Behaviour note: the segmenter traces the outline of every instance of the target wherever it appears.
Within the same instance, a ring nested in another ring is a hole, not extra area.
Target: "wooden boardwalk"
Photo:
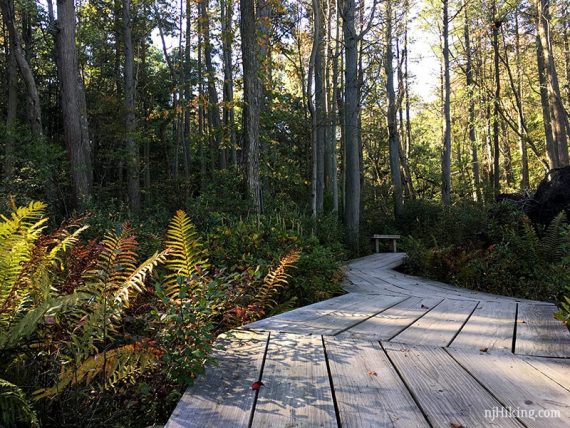
[[[447,428],[470,427],[570,427],[570,333],[563,324],[553,319],[556,307],[552,304],[481,293],[395,272],[391,269],[400,264],[404,254],[378,254],[352,261],[348,266],[345,288],[347,294],[256,322],[220,338],[225,348],[216,352],[217,366],[209,368],[184,395],[170,418],[167,427],[442,427]],[[264,382],[259,391],[252,390],[251,383]]]

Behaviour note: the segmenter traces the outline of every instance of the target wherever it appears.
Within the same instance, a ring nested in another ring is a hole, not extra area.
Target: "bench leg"
[[[379,248],[379,240],[377,239],[375,239],[375,252],[378,253],[379,253],[380,249]]]
[[[397,242],[394,238],[392,241],[392,252],[395,253],[397,252]]]

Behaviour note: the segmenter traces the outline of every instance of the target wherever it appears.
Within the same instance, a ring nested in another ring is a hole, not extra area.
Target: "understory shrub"
[[[406,206],[402,220],[401,227],[406,236],[402,242],[408,257],[402,269],[407,272],[430,277],[460,286],[488,292],[538,300],[559,301],[562,297],[566,284],[570,284],[570,232],[562,214],[547,228],[532,224],[525,214],[509,203],[497,203],[486,209],[470,204],[445,207],[417,202]]]

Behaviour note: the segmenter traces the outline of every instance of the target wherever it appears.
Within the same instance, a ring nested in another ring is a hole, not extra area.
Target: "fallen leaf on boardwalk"
[[[251,384],[251,389],[255,391],[259,391],[262,385],[263,387],[264,383],[260,381],[257,381]]]
[[[488,350],[488,348],[486,347],[482,348],[481,347],[480,352],[487,352]]]
[[[425,305],[422,304],[421,307],[421,309],[429,309],[429,307]]]
[[[371,376],[378,376],[376,371],[368,371],[368,375]]]
[[[450,428],[464,428],[463,425],[456,423],[450,423]]]

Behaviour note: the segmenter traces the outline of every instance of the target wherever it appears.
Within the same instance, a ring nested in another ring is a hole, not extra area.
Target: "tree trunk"
[[[76,21],[75,8],[73,0],[57,0],[57,56],[58,72],[60,80],[63,115],[64,137],[70,162],[76,202],[81,206],[89,202],[92,196],[93,168],[92,170],[91,149],[88,129],[86,100],[82,81],[79,71],[76,47]]]
[[[340,95],[339,86],[339,65],[340,47],[341,43],[340,38],[340,17],[338,5],[335,6],[335,21],[336,25],[335,44],[334,54],[332,54],[332,92],[329,104],[330,125],[331,125],[328,135],[330,150],[330,173],[333,204],[333,212],[338,212],[339,208],[338,178],[337,167],[337,135],[338,109],[337,100]],[[332,48],[329,50],[332,52]]]
[[[450,103],[450,76],[449,53],[449,35],[448,0],[443,0],[443,113],[444,117],[443,140],[442,165],[442,202],[448,206],[451,202],[451,126]]]
[[[499,115],[501,90],[500,81],[500,58],[498,38],[500,22],[496,16],[496,0],[494,0],[492,7],[492,40],[494,64],[494,73],[493,124],[493,187],[494,195],[497,196],[500,192],[500,132]]]
[[[233,166],[237,165],[237,155],[235,121],[234,96],[233,66],[232,61],[232,46],[234,38],[234,33],[232,27],[233,0],[222,0],[220,4],[221,10],[222,38],[222,51],[224,73],[223,96],[223,125],[225,138],[224,139],[224,146],[230,148],[231,162]]]
[[[199,2],[204,48],[204,54],[207,76],[208,106],[207,110],[209,126],[212,132],[211,136],[213,145],[212,163],[215,164],[215,157],[218,156],[218,166],[224,170],[227,166],[227,159],[225,150],[221,146],[221,141],[220,134],[222,130],[221,125],[217,91],[215,81],[216,74],[212,59],[212,46],[210,40],[210,29],[209,8],[208,6],[209,0],[204,0]]]
[[[537,28],[539,47],[544,63],[544,67],[546,78],[551,125],[553,135],[554,143],[557,147],[558,160],[560,166],[567,166],[569,161],[567,137],[567,126],[568,120],[562,102],[558,79],[554,59],[551,41],[550,26],[550,0],[535,0],[537,11]]]
[[[43,140],[43,133],[41,107],[38,91],[33,73],[25,54],[20,37],[15,24],[15,16],[13,6],[10,0],[0,0],[0,7],[2,11],[2,15],[9,34],[11,51],[13,53],[17,65],[25,85],[28,101],[30,105],[29,113],[31,130],[35,140]]]
[[[4,169],[4,177],[6,186],[10,186],[11,180],[14,174],[15,162],[16,131],[17,117],[18,95],[17,93],[18,85],[16,56],[13,48],[8,40],[5,40],[6,49],[8,53],[7,58],[8,95],[6,113],[6,135],[5,146]]]
[[[355,0],[344,0],[343,19],[343,28],[345,47],[345,87],[344,112],[344,128],[345,172],[346,176],[344,216],[347,236],[347,242],[352,251],[358,253],[359,243],[360,213],[360,159],[358,134],[359,116],[358,79],[358,39],[355,27],[355,15],[356,7]]]
[[[242,41],[242,53],[244,88],[244,101],[243,124],[244,143],[246,151],[246,161],[247,183],[248,190],[254,210],[258,213],[262,213],[262,200],[259,169],[259,123],[261,88],[261,83],[259,77],[259,65],[258,58],[256,18],[253,1],[249,0],[240,0],[240,10],[241,16],[240,29]]]
[[[316,214],[322,213],[324,204],[325,168],[325,146],[327,142],[327,134],[326,136],[327,122],[326,93],[325,84],[325,26],[322,0],[313,0],[314,22],[314,26],[315,60],[314,79],[315,77],[315,114],[316,136],[316,149],[314,162],[316,167]]]
[[[136,86],[134,74],[134,57],[132,37],[131,0],[123,0],[124,51],[125,59],[124,65],[125,107],[126,112],[125,121],[126,149],[127,163],[127,183],[129,203],[131,209],[135,214],[140,211],[140,181],[139,149],[136,137],[137,124],[136,123],[136,107],[135,102]]]
[[[475,126],[476,118],[474,92],[474,84],[471,47],[469,20],[466,3],[464,3],[464,38],[466,57],[466,63],[465,68],[468,102],[468,125],[473,177],[474,189],[474,199],[477,201],[482,201],[481,186],[476,130]]]
[[[190,162],[191,158],[190,153],[190,144],[191,122],[192,122],[190,104],[192,100],[191,52],[191,24],[192,20],[191,11],[191,0],[186,0],[185,19],[186,26],[185,31],[184,56],[183,73],[184,95],[184,103],[183,107],[184,117],[183,142],[184,156],[184,168],[186,177],[189,177],[190,173]]]
[[[399,135],[397,125],[397,115],[396,96],[394,87],[393,54],[392,41],[393,43],[392,24],[392,0],[386,0],[385,32],[386,42],[386,57],[384,62],[386,77],[386,88],[388,99],[388,109],[387,116],[389,140],[390,165],[394,196],[394,212],[397,220],[402,214],[403,199],[400,165],[400,146]]]
[[[522,101],[523,97],[523,90],[522,81],[523,75],[522,68],[522,64],[520,52],[520,39],[519,28],[518,7],[515,11],[515,50],[516,64],[517,84],[516,89],[518,102],[517,103],[518,108],[517,123],[519,138],[519,147],[521,158],[521,188],[523,191],[529,189],[530,184],[529,175],[529,169],[527,149],[525,119]]]

